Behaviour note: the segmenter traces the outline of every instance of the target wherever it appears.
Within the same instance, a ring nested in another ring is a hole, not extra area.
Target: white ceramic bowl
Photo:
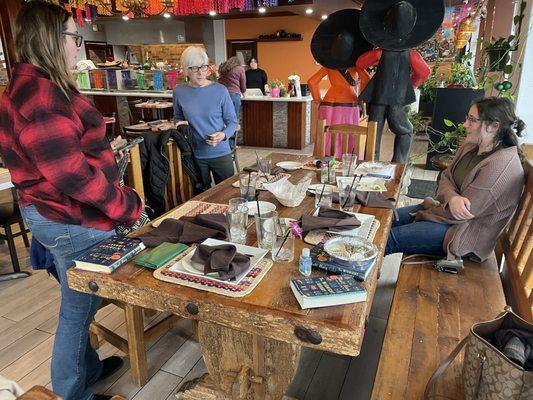
[[[284,162],[279,162],[275,165],[287,171],[292,171],[300,169],[303,167],[303,164],[299,162],[289,161],[282,161]]]
[[[357,236],[341,236],[339,235],[327,240],[324,245],[324,249],[330,256],[343,262],[347,262],[359,266],[363,266],[374,260],[378,253],[377,247],[369,241]]]

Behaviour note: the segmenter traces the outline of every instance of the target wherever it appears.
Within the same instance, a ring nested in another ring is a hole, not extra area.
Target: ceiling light
[[[266,12],[266,8],[264,7],[260,7],[258,10],[259,13],[264,13]]]
[[[329,17],[325,14],[324,13],[321,17],[322,20],[324,20],[328,18]]]
[[[166,12],[163,14],[163,17],[169,19],[167,18],[171,18],[172,15],[170,13]]]
[[[308,8],[305,10],[306,14],[311,14],[313,13],[313,9],[312,8]]]
[[[130,18],[126,15],[122,15],[122,19],[125,21],[128,21],[129,19]]]
[[[216,11],[212,10],[213,11],[209,11],[209,15],[212,16],[216,16],[217,15]]]

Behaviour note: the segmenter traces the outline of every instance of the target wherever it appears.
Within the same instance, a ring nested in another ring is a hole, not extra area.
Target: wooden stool
[[[25,228],[23,220],[17,203],[13,202],[0,204],[0,225],[4,230],[4,234],[0,234],[0,239],[7,241],[14,272],[19,273],[21,272],[15,245],[14,238],[22,235],[26,249],[29,248],[30,244],[27,234],[29,231]],[[20,230],[18,233],[13,233],[11,226],[18,223]]]

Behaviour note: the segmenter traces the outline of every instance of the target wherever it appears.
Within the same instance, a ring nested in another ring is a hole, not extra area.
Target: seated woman
[[[211,184],[211,172],[216,185],[234,174],[232,152],[227,139],[235,133],[237,126],[237,120],[234,107],[228,91],[225,86],[211,81],[206,78],[209,60],[204,48],[191,46],[182,53],[181,62],[183,68],[187,75],[187,83],[175,87],[173,92],[174,122],[188,121],[194,133],[196,147],[195,156],[201,171],[203,183],[208,188]]]
[[[517,208],[524,184],[524,174],[518,140],[526,126],[515,114],[514,105],[509,99],[492,97],[477,101],[471,107],[464,123],[467,134],[466,141],[459,149],[451,165],[442,173],[435,200],[427,197],[421,205],[405,207],[398,210],[398,220],[393,222],[386,248],[385,254],[397,253],[424,254],[453,259],[469,257],[477,261],[485,261],[493,251],[497,239]]]

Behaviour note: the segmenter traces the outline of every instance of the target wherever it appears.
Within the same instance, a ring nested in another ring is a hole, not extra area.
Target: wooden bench
[[[528,162],[525,167],[528,180],[519,207],[508,228],[501,236],[494,256],[482,264],[466,261],[463,273],[454,275],[437,271],[429,264],[401,266],[397,282],[372,393],[372,399],[378,400],[391,399],[422,399],[426,384],[435,369],[467,334],[474,323],[494,318],[502,311],[507,303],[514,305],[514,310],[524,318],[532,320],[533,254],[532,224],[533,206],[533,166]],[[450,367],[432,390],[433,398],[463,398],[462,379],[462,355]],[[507,260],[500,276],[499,260]],[[502,277],[505,284],[505,294]]]

